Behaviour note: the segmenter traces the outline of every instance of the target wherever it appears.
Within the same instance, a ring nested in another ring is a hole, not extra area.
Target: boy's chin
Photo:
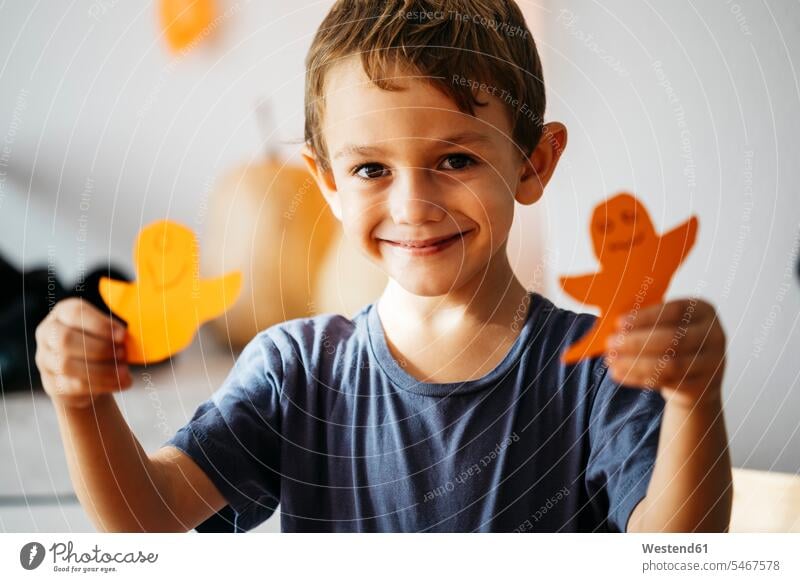
[[[447,295],[460,287],[463,283],[458,276],[448,276],[444,273],[441,272],[437,273],[416,273],[392,274],[393,280],[407,292],[414,295],[425,297],[437,297]]]

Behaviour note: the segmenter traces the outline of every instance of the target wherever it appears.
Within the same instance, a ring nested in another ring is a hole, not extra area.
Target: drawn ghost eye
[[[628,224],[632,224],[635,220],[635,213],[630,211],[622,211],[620,214],[623,223]]]
[[[614,228],[614,222],[610,220],[606,219],[607,220],[599,220],[594,223],[594,227],[597,232],[604,235],[610,233]]]

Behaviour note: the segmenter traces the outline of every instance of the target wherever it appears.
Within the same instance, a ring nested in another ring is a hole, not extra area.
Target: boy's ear
[[[544,125],[542,135],[538,144],[530,156],[523,161],[520,178],[515,198],[522,204],[529,205],[534,203],[540,199],[546,186],[552,175],[567,143],[567,129],[561,122],[551,122]]]
[[[316,155],[307,143],[301,147],[301,154],[309,172],[314,179],[317,185],[336,218],[341,222],[342,218],[341,205],[332,170],[325,170],[318,164]]]

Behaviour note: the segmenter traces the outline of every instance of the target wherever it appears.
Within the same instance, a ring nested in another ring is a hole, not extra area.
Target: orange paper
[[[165,36],[172,50],[176,52],[190,46],[212,23],[215,11],[213,0],[160,0],[160,16]]]
[[[631,194],[622,192],[610,198],[596,207],[593,213],[590,230],[594,251],[600,265],[598,273],[569,277],[560,277],[560,283],[564,291],[582,303],[599,307],[600,313],[592,328],[577,342],[567,349],[562,356],[562,363],[573,364],[584,358],[599,356],[605,352],[607,339],[617,331],[617,319],[645,307],[661,303],[674,273],[688,254],[695,242],[699,219],[694,217],[664,235],[658,235],[643,204]]]
[[[128,362],[138,364],[154,363],[165,359],[190,345],[198,327],[204,322],[222,315],[236,300],[241,290],[242,277],[240,272],[235,271],[218,278],[202,280],[199,275],[199,255],[197,239],[191,230],[175,222],[163,220],[151,224],[142,229],[137,238],[133,255],[137,276],[136,281],[131,283],[102,277],[99,284],[100,295],[113,312],[127,322],[126,352]]]

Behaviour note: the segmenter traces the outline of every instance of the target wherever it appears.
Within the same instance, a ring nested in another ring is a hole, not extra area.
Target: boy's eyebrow
[[[473,131],[467,131],[441,138],[429,138],[429,141],[437,142],[445,146],[454,145],[475,144],[480,143],[489,145],[493,142],[490,137],[484,134]],[[334,160],[347,155],[356,154],[366,155],[385,152],[382,147],[374,145],[345,144],[333,157]]]

